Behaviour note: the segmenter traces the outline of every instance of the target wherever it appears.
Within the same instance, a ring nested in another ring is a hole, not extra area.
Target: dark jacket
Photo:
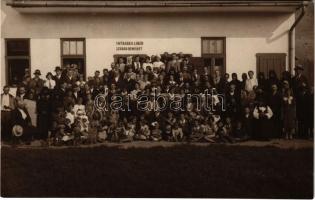
[[[21,113],[18,108],[15,108],[12,112],[12,125],[19,125],[23,127],[24,128],[31,126],[31,119],[29,114],[27,110],[28,109],[23,108],[22,110],[26,113],[27,116],[24,120]]]

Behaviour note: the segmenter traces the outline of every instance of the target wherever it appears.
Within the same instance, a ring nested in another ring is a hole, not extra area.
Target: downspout
[[[294,66],[293,65],[292,58],[293,60],[293,49],[294,51],[293,42],[293,32],[295,28],[301,20],[303,17],[305,13],[305,6],[300,7],[302,8],[301,14],[299,16],[295,21],[291,27],[290,27],[289,31],[289,35],[288,50],[288,55],[289,69],[290,73],[291,73]]]

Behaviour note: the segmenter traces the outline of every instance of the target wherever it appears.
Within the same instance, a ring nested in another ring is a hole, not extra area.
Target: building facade
[[[76,1],[44,1],[32,0],[28,1],[12,0],[1,1],[2,28],[1,33],[1,85],[7,84],[12,85],[16,84],[26,72],[32,74],[36,69],[40,69],[43,77],[57,66],[74,63],[78,64],[81,68],[81,72],[88,76],[92,76],[95,70],[108,69],[116,56],[145,54],[150,56],[166,52],[173,53],[182,52],[200,60],[206,65],[217,67],[229,73],[235,72],[240,74],[249,70],[266,72],[272,68],[279,72],[285,70],[292,70],[295,61],[293,56],[289,57],[289,50],[294,56],[294,39],[289,49],[289,31],[296,21],[295,11],[307,4],[303,1],[240,1],[236,3],[232,1]]]

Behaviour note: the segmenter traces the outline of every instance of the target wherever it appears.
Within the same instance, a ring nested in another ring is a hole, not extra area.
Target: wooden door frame
[[[201,56],[203,58],[223,58],[223,68],[222,72],[225,73],[226,73],[226,37],[201,37]],[[202,52],[203,50],[203,40],[222,40],[223,42],[223,53],[221,54],[205,54]]]
[[[60,65],[62,68],[63,62],[63,58],[68,58],[73,59],[80,58],[84,60],[84,75],[83,73],[84,79],[86,79],[87,73],[86,56],[86,39],[84,38],[60,38]],[[66,41],[83,41],[83,55],[63,55],[63,42]]]
[[[9,80],[9,71],[8,60],[11,59],[28,59],[28,66],[30,75],[31,77],[31,49],[30,38],[6,38],[4,39],[5,43],[5,50],[4,48],[5,54],[5,65],[6,85],[11,85],[10,81]],[[13,41],[15,40],[26,40],[28,43],[28,47],[29,55],[27,56],[8,56],[7,44],[9,41]]]

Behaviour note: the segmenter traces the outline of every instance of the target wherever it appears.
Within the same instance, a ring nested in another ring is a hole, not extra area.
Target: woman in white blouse
[[[146,72],[148,68],[152,69],[153,67],[153,65],[150,60],[150,57],[146,57],[145,61],[142,65],[142,67]]]
[[[165,69],[165,65],[160,59],[162,58],[158,55],[154,58],[156,59],[154,63],[153,61],[153,69],[157,68],[159,71],[164,70]]]
[[[46,76],[46,80],[45,81],[44,86],[51,90],[55,88],[56,83],[54,79],[53,81],[53,76],[51,72],[48,72]]]

